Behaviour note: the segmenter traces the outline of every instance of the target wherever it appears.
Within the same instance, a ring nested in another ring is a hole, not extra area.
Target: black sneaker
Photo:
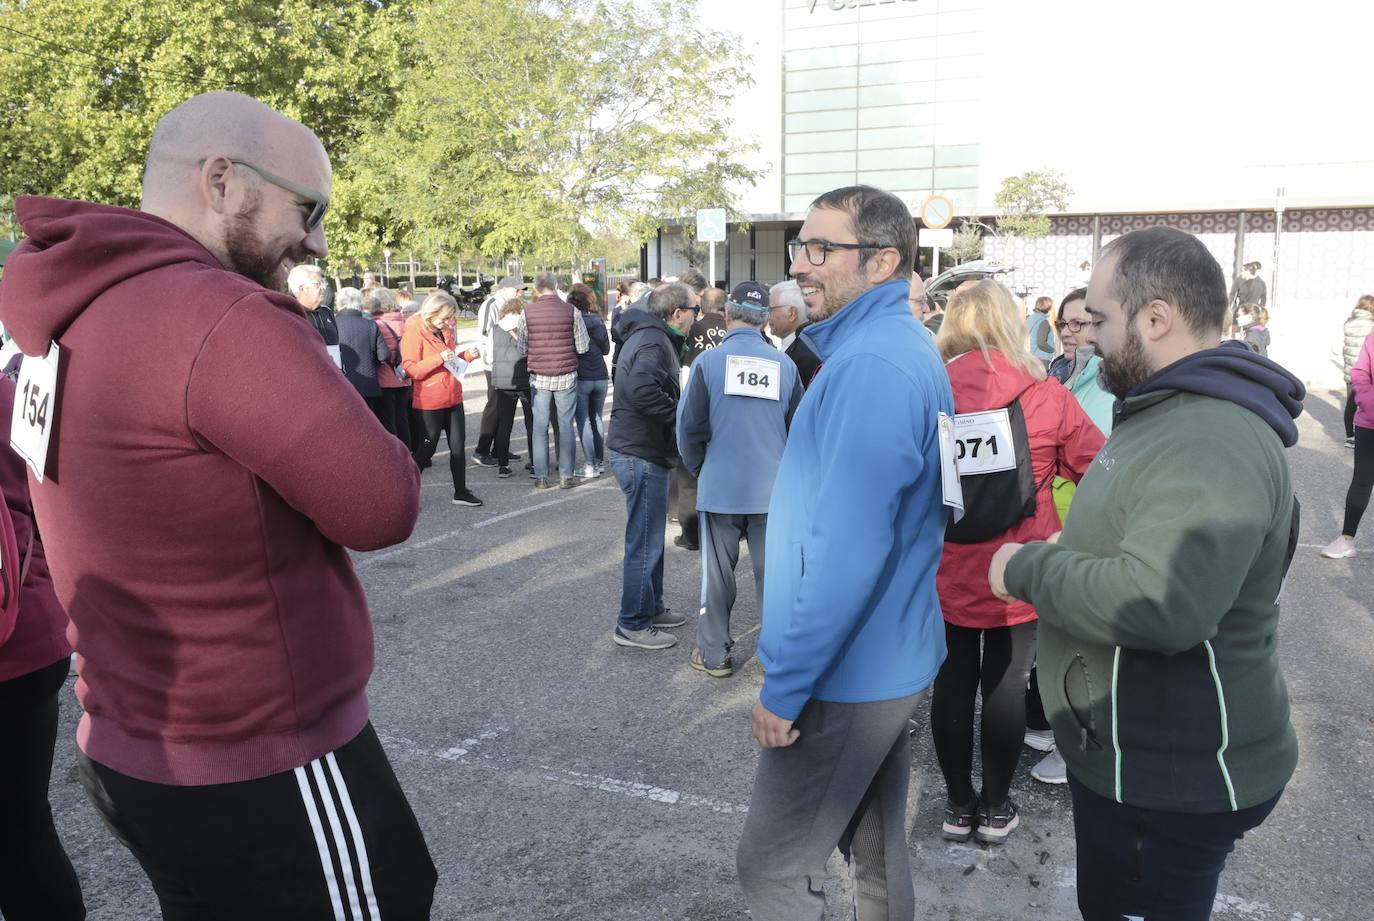
[[[674,538],[673,542],[675,546],[691,552],[698,552],[700,549],[699,543],[691,540],[680,534]]]
[[[942,837],[947,840],[959,842],[966,842],[973,836],[978,819],[980,806],[978,799],[974,797],[970,802],[962,806],[947,799],[942,831]]]
[[[483,502],[471,492],[467,490],[455,492],[452,502],[453,504],[474,507],[482,506]]]
[[[508,456],[509,461],[518,461],[521,459],[521,455],[512,451]]]
[[[499,466],[497,473],[498,478],[508,478],[512,476],[512,471],[510,467],[506,466]]]
[[[1009,799],[999,807],[990,807],[986,804],[980,804],[977,813],[978,827],[975,835],[979,841],[989,844],[1002,844],[1008,836],[1019,824],[1019,817],[1017,806]]]
[[[524,464],[526,470],[530,477],[536,477],[534,466],[532,462]]]
[[[488,467],[498,466],[498,461],[492,456],[488,454],[484,454],[474,453],[473,458],[474,462],[481,466]]]

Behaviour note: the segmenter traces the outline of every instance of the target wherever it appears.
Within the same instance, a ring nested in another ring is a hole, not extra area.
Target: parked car
[[[926,282],[926,294],[928,299],[939,303],[942,307],[946,305],[951,292],[965,281],[994,278],[1014,272],[1016,267],[994,260],[976,260],[953,266]],[[1000,279],[1006,284],[1007,279]]]

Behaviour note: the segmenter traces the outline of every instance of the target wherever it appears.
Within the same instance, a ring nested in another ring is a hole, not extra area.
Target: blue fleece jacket
[[[788,427],[804,392],[797,369],[792,360],[772,346],[756,328],[737,328],[728,332],[716,347],[700,353],[693,362],[686,390],[678,405],[677,434],[679,453],[685,466],[698,480],[697,510],[729,514],[762,514],[767,513],[778,465],[787,440]],[[777,398],[726,393],[731,357],[771,363]]]
[[[948,517],[942,502],[937,425],[939,412],[954,413],[949,380],[931,337],[912,317],[907,304],[908,282],[890,281],[865,292],[831,318],[808,327],[803,333],[824,362],[794,416],[770,504],[763,624],[757,653],[767,675],[759,698],[778,717],[795,720],[809,698],[835,702],[887,701],[919,692],[931,683],[945,656],[944,625],[935,582]]]

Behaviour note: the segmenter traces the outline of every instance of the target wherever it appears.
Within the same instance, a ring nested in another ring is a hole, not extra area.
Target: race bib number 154
[[[11,446],[29,465],[39,482],[43,481],[51,434],[56,420],[59,347],[54,342],[45,357],[25,356],[22,361],[12,416],[11,431]]]

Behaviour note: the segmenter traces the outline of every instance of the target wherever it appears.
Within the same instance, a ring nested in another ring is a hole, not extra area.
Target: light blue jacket
[[[1113,414],[1116,397],[1102,388],[1099,376],[1102,358],[1095,354],[1071,381],[1070,390],[1086,413],[1104,435],[1111,435]]]
[[[703,352],[693,361],[686,390],[678,405],[677,436],[679,451],[685,467],[699,479],[697,510],[733,514],[766,514],[777,470],[787,439],[788,427],[804,392],[794,362],[775,348],[754,328],[737,328],[729,331],[717,347]],[[775,363],[778,400],[725,393],[730,356],[760,359]]]
[[[770,503],[763,623],[757,653],[766,673],[761,699],[765,707],[783,719],[795,719],[809,698],[838,702],[884,701],[917,693],[930,685],[945,656],[944,625],[935,582],[948,517],[942,500],[937,424],[939,411],[954,414],[950,382],[932,339],[909,312],[907,281],[890,281],[865,292],[832,317],[806,328],[804,334],[824,361],[794,418]]]

